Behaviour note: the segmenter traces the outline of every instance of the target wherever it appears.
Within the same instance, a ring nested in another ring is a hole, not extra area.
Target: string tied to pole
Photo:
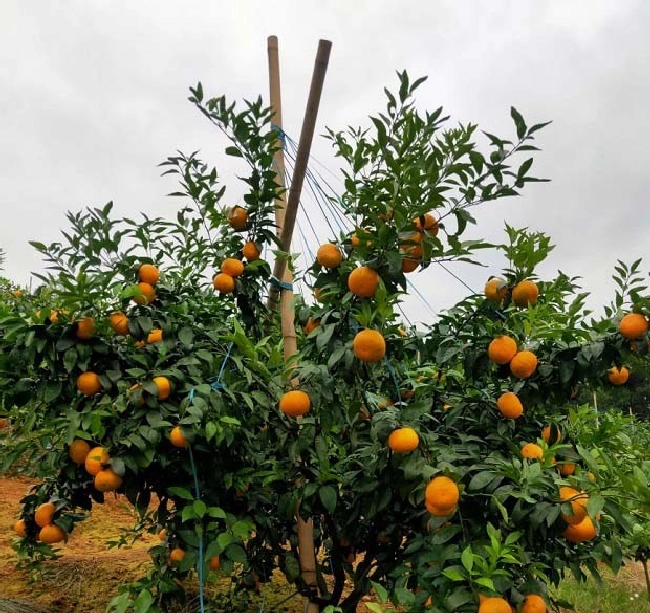
[[[281,289],[288,291],[293,291],[293,284],[289,282],[282,281],[275,276],[270,277],[270,283],[273,288],[277,290]]]

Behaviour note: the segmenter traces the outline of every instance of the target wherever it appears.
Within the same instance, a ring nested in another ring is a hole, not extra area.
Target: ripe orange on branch
[[[173,446],[181,448],[185,448],[189,446],[189,442],[185,436],[180,426],[175,426],[170,432],[170,441]]]
[[[626,383],[629,377],[629,371],[624,365],[620,369],[615,366],[608,370],[608,378],[609,382],[613,385],[618,386],[622,385]]]
[[[510,361],[510,368],[511,372],[516,378],[523,379],[529,378],[535,371],[538,363],[537,358],[531,351],[525,350],[517,353]]]
[[[95,336],[96,332],[96,328],[94,318],[89,316],[85,316],[78,322],[76,332],[76,336],[81,340],[89,340]]]
[[[484,599],[479,606],[478,613],[512,613],[512,609],[510,605],[507,601],[502,598],[498,597],[490,597]]]
[[[76,384],[78,390],[86,396],[92,396],[98,393],[102,388],[99,377],[94,371],[87,371],[78,376]]]
[[[530,594],[525,596],[524,602],[521,609],[521,613],[547,613],[547,606],[545,601],[539,595]]]
[[[216,275],[213,279],[213,287],[215,290],[225,294],[226,293],[232,293],[235,288],[235,279],[230,275],[222,272]]]
[[[92,448],[86,457],[84,464],[86,471],[93,476],[96,476],[110,460],[109,454],[105,451],[103,447]]]
[[[95,475],[94,484],[95,489],[102,492],[111,492],[119,489],[123,482],[122,477],[116,474],[112,468],[104,468]]]
[[[561,431],[557,426],[553,425],[548,425],[543,428],[542,432],[542,436],[545,442],[550,445],[559,443],[562,439],[562,435]],[[553,437],[553,440],[550,439]]]
[[[236,277],[241,275],[244,271],[244,265],[242,261],[238,259],[234,258],[227,258],[222,261],[221,267],[221,272],[226,274],[232,277]]]
[[[138,274],[139,281],[145,282],[152,286],[156,285],[159,279],[159,271],[157,267],[153,265],[149,264],[144,264],[139,267]]]
[[[388,439],[388,447],[396,453],[407,453],[416,449],[419,445],[419,437],[417,433],[413,428],[407,427],[402,427],[391,432]]]
[[[373,297],[376,291],[379,283],[379,276],[377,272],[368,266],[360,266],[351,272],[348,278],[348,288],[353,294],[359,297]]]
[[[52,523],[53,517],[56,509],[55,505],[51,502],[45,502],[38,506],[35,511],[34,520],[37,525],[42,528]]]
[[[137,304],[142,305],[147,305],[156,300],[156,295],[154,287],[150,284],[146,282],[142,281],[137,284],[138,291],[139,289],[139,294],[135,295],[133,299]]]
[[[521,450],[521,454],[524,458],[535,459],[543,459],[544,455],[543,449],[538,445],[534,443],[528,443],[523,446]]]
[[[242,255],[250,262],[259,259],[261,252],[257,244],[253,241],[249,241],[243,246],[242,251]]]
[[[89,453],[91,448],[89,444],[85,441],[80,439],[76,439],[70,444],[69,451],[69,456],[75,464],[80,465],[84,465],[85,460]]]
[[[517,344],[514,339],[508,336],[498,336],[491,341],[488,347],[488,356],[491,361],[499,365],[508,364],[517,353]]]
[[[129,331],[128,328],[128,317],[124,313],[120,312],[114,312],[109,316],[109,320],[110,324],[116,335],[127,335]]]
[[[171,394],[172,389],[171,387],[171,383],[167,377],[162,376],[158,376],[153,378],[153,383],[155,383],[157,387],[158,391],[158,400],[166,400]]]
[[[436,236],[439,230],[438,219],[434,215],[429,212],[414,219],[414,221],[416,228],[419,232],[426,232],[432,236]]]
[[[322,245],[319,248],[316,255],[317,262],[323,267],[332,269],[338,267],[342,261],[342,253],[336,245],[330,243]]]
[[[628,339],[632,340],[637,339],[647,333],[649,324],[648,325],[648,320],[643,314],[637,313],[629,313],[624,316],[619,323],[618,330],[621,335]]]
[[[539,291],[537,285],[534,281],[527,279],[516,284],[512,292],[512,299],[515,304],[520,307],[525,307],[529,305],[533,305],[538,301]]]
[[[26,537],[27,533],[27,528],[26,523],[24,519],[19,519],[14,523],[13,528],[14,531],[18,537],[22,538]]]
[[[38,536],[38,540],[44,543],[49,544],[54,544],[65,540],[66,534],[61,528],[53,524],[49,524],[41,528]]]
[[[285,414],[292,417],[296,417],[304,414],[309,411],[311,404],[309,396],[307,393],[301,390],[292,390],[285,393],[281,398],[279,402],[279,409]]]
[[[503,278],[493,277],[486,283],[484,291],[485,297],[489,300],[500,303],[504,300],[508,290],[507,283]]]
[[[444,476],[439,476],[432,479],[427,486],[425,490],[425,501],[427,509],[432,515],[443,517],[449,515],[454,511],[460,497],[460,492],[456,483],[448,477]]]
[[[593,539],[597,536],[597,532],[592,520],[587,514],[578,524],[570,524],[565,531],[564,535],[567,540],[574,543],[579,543]]]
[[[560,500],[563,502],[568,502],[571,504],[572,514],[570,515],[562,513],[562,517],[568,524],[577,524],[581,522],[587,514],[587,507],[589,499],[587,495],[571,487],[560,487],[559,492]]]
[[[239,206],[234,206],[228,211],[227,218],[230,225],[234,230],[239,231],[246,229],[248,222],[248,213],[243,207]]]
[[[147,336],[146,342],[151,344],[163,341],[163,333],[161,329],[152,329]]]
[[[515,392],[507,391],[500,396],[497,401],[497,407],[504,417],[511,419],[516,419],[523,414],[523,406]]]
[[[353,349],[355,356],[364,362],[374,363],[380,361],[384,356],[386,352],[386,345],[385,340],[382,334],[375,330],[366,329],[361,331],[356,334],[353,340]]]

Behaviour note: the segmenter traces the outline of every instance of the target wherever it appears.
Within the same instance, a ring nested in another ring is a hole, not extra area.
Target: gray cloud
[[[27,239],[54,240],[65,223],[63,212],[114,200],[120,213],[171,214],[179,202],[164,197],[173,184],[160,178],[156,164],[177,149],[202,149],[206,157],[220,166],[219,137],[186,102],[187,86],[202,80],[208,93],[250,98],[267,92],[266,36],[275,32],[280,37],[285,129],[298,139],[317,39],[330,38],[334,44],[319,120],[319,133],[325,124],[335,127],[361,123],[382,104],[382,86],[394,83],[394,70],[405,68],[414,76],[428,73],[430,79],[421,89],[420,103],[430,108],[443,104],[456,120],[478,122],[484,129],[498,134],[510,132],[509,105],[514,104],[529,121],[555,120],[538,138],[544,151],[537,156],[534,171],[553,183],[528,187],[523,197],[489,205],[477,212],[479,227],[471,232],[494,242],[503,241],[503,222],[549,232],[558,246],[542,273],[551,274],[557,269],[584,276],[584,286],[594,293],[593,306],[609,301],[611,265],[617,260],[648,256],[649,225],[645,180],[648,170],[650,87],[648,83],[650,5],[641,1],[514,2],[414,1],[408,3],[368,1],[284,2],[107,2],[79,0],[56,3],[5,0],[0,8],[0,101],[3,222],[0,226],[0,244],[8,252],[7,275],[24,284],[41,263],[27,243]],[[467,293],[465,287],[438,268],[413,277],[433,309],[447,307]],[[480,289],[486,277],[505,264],[493,257],[490,269],[453,268],[474,288]],[[431,318],[418,299],[408,299],[406,312],[415,319]],[[314,155],[330,167],[336,167],[325,142],[317,142]]]

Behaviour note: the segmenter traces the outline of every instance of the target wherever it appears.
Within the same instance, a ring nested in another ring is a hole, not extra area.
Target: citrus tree
[[[311,603],[353,612],[363,596],[374,591],[378,601],[366,605],[378,611],[388,599],[410,611],[545,612],[551,589],[569,569],[579,576],[602,560],[618,566],[624,554],[614,535],[628,523],[619,492],[607,491],[601,480],[605,453],[577,444],[566,424],[566,407],[579,384],[624,379],[623,360],[631,351],[646,355],[648,301],[640,290],[627,291],[612,317],[590,324],[575,281],[562,274],[544,283],[535,278],[535,267],[552,249],[548,236],[507,227],[506,270],[488,281],[484,295],[469,297],[421,333],[405,330],[396,310],[421,268],[450,261],[477,262],[485,241],[463,239],[474,207],[518,193],[530,181],[531,158],[513,167],[516,156],[531,149],[540,124],[531,126],[512,108],[516,137],[510,141],[487,133],[487,154],[474,125],[450,127],[441,110],[420,112],[413,99],[418,84],[401,72],[398,92],[388,92],[385,111],[370,119],[371,128],[328,133],[343,166],[345,191],[336,201],[356,228],[321,245],[309,271],[316,301],[297,301],[296,323],[302,330],[299,355],[285,364],[277,317],[263,306],[272,278],[264,254],[275,242],[272,217],[277,190],[273,165],[277,134],[271,129],[269,112],[258,100],[239,111],[223,98],[204,99],[201,85],[192,90],[191,102],[233,141],[225,151],[248,169],[242,203],[225,207],[218,175],[192,154],[169,157],[163,165],[178,177],[184,204],[174,219],[111,219],[111,206],[70,215],[64,243],[34,244],[53,269],[43,280],[48,290],[15,303],[2,318],[2,406],[12,422],[5,469],[33,449],[51,474],[27,496],[16,526],[18,554],[38,560],[48,556],[108,493],[123,492],[141,514],[136,531],[158,532],[162,541],[150,551],[155,563],[148,575],[112,602],[114,611],[146,611],[183,597],[181,578],[197,572],[201,586],[210,570],[234,576],[243,588],[267,581],[277,566]],[[297,554],[295,511],[314,521],[318,568],[314,585],[302,579]]]

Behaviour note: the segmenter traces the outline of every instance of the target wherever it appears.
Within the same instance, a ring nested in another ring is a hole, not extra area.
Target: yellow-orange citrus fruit
[[[541,597],[537,595],[530,594],[525,597],[520,613],[547,613],[547,606],[545,602]]]
[[[589,499],[586,493],[582,493],[575,489],[570,487],[560,487],[559,492],[560,500],[563,502],[570,502],[572,510],[572,514],[570,515],[562,513],[562,517],[568,524],[577,524],[581,522],[587,514],[587,507]]]
[[[102,492],[111,492],[117,490],[122,484],[122,477],[115,473],[113,469],[109,467],[101,470],[95,475],[94,484],[95,489]]]
[[[152,329],[147,336],[146,342],[150,344],[160,342],[163,340],[163,334],[162,329]]]
[[[227,215],[228,222],[233,229],[237,231],[243,230],[247,227],[248,221],[248,213],[243,207],[239,206],[233,206],[229,211]]]
[[[608,370],[608,379],[611,384],[617,386],[622,385],[626,383],[629,377],[629,371],[624,365],[620,369],[615,366]]]
[[[38,536],[38,540],[44,543],[49,544],[54,544],[65,540],[66,535],[64,531],[59,527],[53,524],[49,524],[41,528]]]
[[[221,272],[234,277],[240,276],[244,271],[244,265],[241,259],[233,258],[227,258],[222,261],[221,267]]]
[[[590,517],[587,514],[582,520],[582,521],[576,524],[570,524],[565,531],[564,535],[567,540],[574,543],[578,543],[594,539],[597,535],[596,529]]]
[[[109,321],[112,328],[117,335],[127,335],[129,331],[128,330],[128,317],[124,313],[120,312],[114,312],[109,317]]]
[[[569,476],[574,474],[576,469],[576,464],[569,462],[565,462],[558,464],[558,470],[561,476]]]
[[[458,487],[454,481],[448,477],[444,476],[437,476],[430,481],[427,486],[425,492],[425,501],[430,505],[434,507],[448,509],[457,504],[460,496],[460,492]]]
[[[20,290],[14,290],[12,293],[13,296],[17,298],[20,298],[22,295],[22,291]]]
[[[426,231],[428,233],[433,236],[437,235],[439,230],[438,221],[434,215],[429,212],[414,219],[414,222],[417,230],[420,232]]]
[[[85,316],[78,322],[77,326],[76,335],[78,339],[85,340],[89,340],[95,336],[96,332],[96,328],[94,318],[89,316]]]
[[[75,464],[80,465],[84,465],[86,457],[90,451],[91,447],[86,441],[80,439],[76,439],[70,444],[69,451],[69,456]]]
[[[213,279],[213,288],[217,291],[224,293],[232,293],[235,288],[235,279],[231,276],[225,273],[218,273]]]
[[[142,281],[137,284],[138,289],[140,293],[134,296],[133,299],[137,304],[142,305],[146,305],[151,303],[156,300],[156,295],[154,287],[150,284],[146,282]]]
[[[375,330],[366,329],[359,332],[355,335],[353,342],[353,349],[355,356],[364,362],[374,363],[380,361],[384,356],[386,352],[386,345],[385,340],[381,333]]]
[[[543,459],[544,455],[543,449],[538,445],[534,443],[528,443],[523,446],[521,450],[521,455],[526,458],[535,459]]]
[[[34,520],[37,525],[42,528],[51,523],[56,509],[55,505],[51,502],[45,502],[38,506],[35,511]]]
[[[310,316],[308,320],[306,323],[303,327],[303,330],[306,335],[308,335],[320,325],[319,320],[315,320],[311,317]]]
[[[13,529],[17,536],[22,538],[26,537],[27,533],[26,528],[26,523],[24,519],[19,519],[13,524]]]
[[[169,438],[172,445],[180,448],[184,448],[188,447],[189,443],[187,439],[184,435],[182,430],[180,426],[175,426],[170,432]]]
[[[453,514],[457,510],[457,505],[455,504],[448,506],[441,506],[433,504],[425,500],[425,507],[428,513],[437,517],[446,517]]]
[[[261,252],[256,243],[252,241],[248,241],[242,249],[242,255],[249,261],[254,261],[260,258]]]
[[[363,228],[357,228],[351,236],[350,241],[353,248],[357,248],[360,244],[361,238],[369,234],[371,232]],[[373,245],[373,241],[366,237],[366,247],[370,247]]]
[[[503,278],[494,277],[489,279],[485,286],[484,292],[486,299],[496,302],[501,303],[504,299],[507,293],[507,283]]]
[[[407,427],[402,427],[391,432],[388,439],[388,447],[396,453],[407,453],[417,449],[419,442],[419,437],[417,433],[413,428]]]
[[[480,604],[479,608],[478,613],[513,613],[510,605],[507,601],[502,598],[498,597],[488,597],[483,600]]]
[[[156,285],[159,279],[159,271],[157,267],[153,265],[149,264],[144,264],[139,267],[138,275],[139,281],[145,282],[152,286]]]
[[[504,417],[511,419],[516,419],[523,414],[523,406],[515,392],[507,391],[500,396],[497,401],[497,407]]]
[[[219,556],[212,556],[209,561],[209,566],[210,570],[215,571],[219,570],[221,566],[220,560]]]
[[[0,430],[2,430],[8,427],[9,423],[9,420],[5,418],[0,418]]]
[[[353,294],[359,297],[373,297],[376,291],[379,283],[379,276],[377,272],[368,266],[360,266],[353,271],[349,276],[348,281],[348,288]]]
[[[157,387],[158,391],[158,400],[166,400],[171,394],[172,390],[171,383],[167,377],[162,376],[158,376],[153,378],[153,383],[155,383]]]
[[[146,343],[144,342],[146,341],[136,341],[134,344],[135,347],[138,348],[144,347]]]
[[[402,257],[401,269],[403,273],[410,273],[415,271],[420,265],[420,261],[416,259]]]
[[[316,255],[316,259],[321,266],[332,269],[337,267],[341,264],[342,258],[342,253],[336,245],[332,244],[324,244],[319,247]]]
[[[170,551],[169,558],[169,563],[178,563],[182,562],[185,556],[185,551],[179,548],[175,548]]]
[[[562,435],[561,431],[557,426],[553,425],[548,425],[542,429],[542,436],[545,442],[550,445],[559,443],[562,439]],[[551,436],[555,437],[553,441],[551,441]]]
[[[158,539],[161,541],[165,541],[167,536],[166,529],[162,528],[157,534]]]
[[[512,292],[512,299],[515,304],[520,307],[525,307],[529,304],[533,305],[538,301],[539,291],[537,285],[534,281],[526,279],[516,284]]]
[[[308,394],[301,390],[292,390],[285,393],[281,398],[279,402],[279,407],[282,412],[289,416],[296,417],[304,414],[308,412],[310,408],[310,399]]]
[[[529,378],[536,370],[538,361],[536,356],[531,351],[525,350],[517,353],[510,362],[510,368],[511,372],[516,378],[523,379]]]
[[[85,469],[88,473],[94,476],[100,472],[105,464],[107,464],[110,458],[109,454],[105,451],[103,447],[96,447],[91,449],[86,458],[84,463]]]
[[[643,314],[637,313],[629,313],[624,316],[619,323],[618,330],[621,335],[628,339],[634,340],[644,335],[648,330],[648,319]]]
[[[508,336],[498,336],[491,341],[488,347],[488,357],[493,362],[500,365],[508,364],[517,353],[517,344],[515,340]]]
[[[78,390],[86,396],[91,396],[99,392],[102,388],[99,377],[94,371],[87,371],[78,376],[76,384]]]

